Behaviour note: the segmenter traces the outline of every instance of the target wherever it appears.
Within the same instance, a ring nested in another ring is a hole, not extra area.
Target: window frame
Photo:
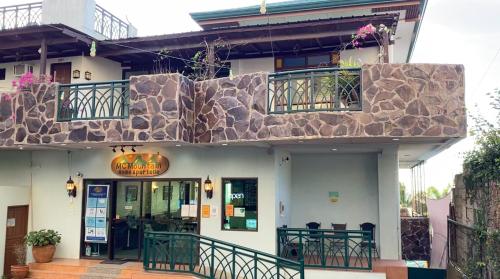
[[[230,231],[245,232],[258,232],[259,230],[259,190],[258,192],[259,186],[259,181],[258,177],[221,177],[221,221],[220,228],[221,226],[221,231],[225,231],[232,232]],[[224,181],[226,180],[255,180],[256,182],[256,215],[257,225],[255,230],[243,229],[225,229],[224,227],[225,213],[226,215],[225,204],[225,188]]]
[[[335,67],[339,66],[340,56],[340,51],[330,51],[328,52],[315,52],[296,55],[289,55],[279,56],[274,59],[274,65],[276,72],[290,71],[295,70],[313,69],[320,68],[324,68]],[[309,65],[309,57],[314,56],[321,56],[324,55],[328,55],[330,58],[329,64],[324,66],[318,67],[319,66]],[[292,57],[305,57],[305,63],[303,67],[284,67],[285,59]],[[278,60],[282,60],[280,61],[281,67],[278,67]],[[335,56],[337,60],[337,63],[333,63]]]
[[[5,81],[7,77],[7,69],[5,68],[0,68],[0,80]]]

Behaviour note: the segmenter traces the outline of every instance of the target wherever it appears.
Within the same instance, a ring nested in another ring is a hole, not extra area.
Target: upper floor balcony
[[[129,23],[125,22],[102,7],[95,3],[95,1],[72,0],[62,3],[60,1],[44,0],[45,1],[0,7],[0,31],[4,30],[21,28],[35,25],[54,24],[63,24],[98,38],[99,39],[122,39],[136,36],[137,30]],[[79,10],[79,13],[74,13],[75,9]]]
[[[466,137],[466,120],[464,98],[464,74],[462,65],[404,64],[363,65],[361,69],[328,69],[288,72],[276,74],[258,73],[195,82],[179,74],[134,76],[129,80],[104,83],[60,85],[56,84],[42,84],[34,85],[21,92],[2,95],[0,103],[0,146],[33,145],[50,145],[66,143],[105,143],[156,142],[216,144],[232,142],[288,142],[292,140],[311,140],[330,139],[341,142],[357,140],[361,142],[390,142],[394,139],[417,141],[442,142],[452,138]]]

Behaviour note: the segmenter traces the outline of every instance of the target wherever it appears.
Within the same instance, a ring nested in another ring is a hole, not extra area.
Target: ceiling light
[[[397,138],[394,138],[391,140],[395,141],[399,141],[401,139]]]
[[[227,146],[228,144],[227,143],[223,143],[222,146]]]
[[[337,149],[336,148],[332,148],[331,151],[337,151]]]
[[[178,147],[181,147],[181,144],[177,144],[174,146]]]
[[[61,143],[61,146],[66,146],[66,143]]]
[[[299,140],[298,143],[303,143],[305,141]]]
[[[86,149],[91,149],[92,147],[91,146],[87,146]]]
[[[19,146],[19,149],[22,150],[24,149],[23,146]]]

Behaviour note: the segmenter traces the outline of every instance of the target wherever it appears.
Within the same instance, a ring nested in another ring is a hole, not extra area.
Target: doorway
[[[52,78],[53,76],[53,81],[62,84],[70,84],[72,75],[71,72],[71,66],[72,66],[71,62],[66,62],[68,63],[57,63],[51,64],[50,71]]]
[[[136,261],[142,259],[144,232],[149,231],[166,231],[199,233],[200,215],[199,217],[201,195],[200,188],[201,179],[156,179],[146,180],[122,179],[120,180],[85,180],[85,189],[93,185],[109,185],[109,200],[108,215],[106,219],[106,224],[108,236],[106,241],[96,242],[85,242],[85,227],[82,233],[82,257],[89,258],[99,258],[117,260],[127,260]],[[84,211],[87,203],[87,198],[85,198]]]
[[[24,238],[27,233],[28,222],[29,206],[27,205],[23,205],[19,206],[9,206],[7,210],[6,237],[5,244],[4,268],[4,272],[10,279],[10,266],[16,264],[16,257],[14,252],[17,245],[23,245],[24,241]]]

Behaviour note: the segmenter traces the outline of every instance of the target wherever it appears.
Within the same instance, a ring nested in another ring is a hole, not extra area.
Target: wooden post
[[[41,76],[46,74],[47,56],[47,43],[46,38],[43,38],[41,42],[40,53],[40,68],[39,73]]]
[[[208,68],[208,78],[212,79],[213,78],[215,77],[215,53],[214,44],[209,42],[207,52]]]
[[[388,50],[389,44],[389,35],[387,31],[383,31],[382,39],[383,45],[383,63],[389,63],[389,54]]]

